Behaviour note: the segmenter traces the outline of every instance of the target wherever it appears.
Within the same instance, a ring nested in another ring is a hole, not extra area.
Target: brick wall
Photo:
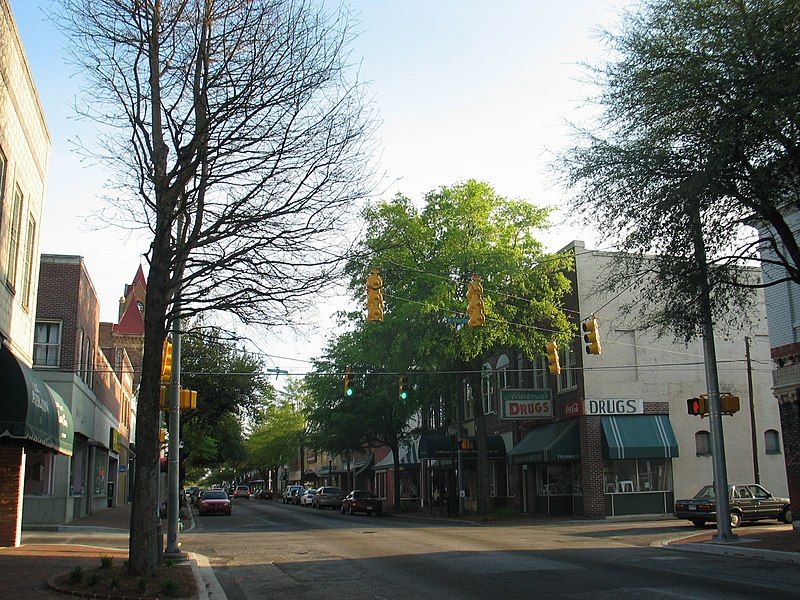
[[[800,402],[797,401],[800,394],[800,387],[792,393],[786,394],[779,397],[779,408],[781,421],[782,437],[789,495],[791,501],[794,523],[800,522],[800,475]]]
[[[593,519],[604,519],[606,515],[605,506],[605,491],[603,487],[604,480],[603,473],[602,433],[601,416],[581,416],[579,421],[581,468],[581,483],[583,494],[583,517]]]
[[[81,270],[80,262],[56,262],[43,256],[41,262],[36,316],[37,320],[50,320],[62,322],[61,337],[61,344],[59,358],[59,370],[73,372],[76,368],[78,351],[76,347],[79,326],[77,310],[79,298],[79,293]]]
[[[20,542],[22,509],[23,478],[25,463],[25,457],[22,447],[14,445],[1,445],[0,450],[0,547],[19,546]]]

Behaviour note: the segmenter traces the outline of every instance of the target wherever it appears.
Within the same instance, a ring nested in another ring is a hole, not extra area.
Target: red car
[[[342,501],[341,510],[342,514],[347,513],[351,515],[357,512],[362,512],[368,515],[374,514],[376,516],[380,516],[382,512],[382,502],[374,493],[361,490],[354,490]]]
[[[231,502],[226,492],[222,490],[208,490],[203,495],[198,504],[199,513],[201,516],[211,514],[220,514],[231,515]]]

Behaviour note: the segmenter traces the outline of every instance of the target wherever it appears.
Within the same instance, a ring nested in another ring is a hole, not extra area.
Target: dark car
[[[222,490],[210,490],[205,492],[199,502],[198,508],[200,516],[211,514],[220,514],[231,515],[231,502],[226,492]]]
[[[380,516],[382,512],[382,502],[374,493],[361,490],[354,490],[343,499],[341,506],[341,512],[352,515],[357,512],[362,512],[368,515],[373,515]]]
[[[744,521],[755,521],[765,519],[776,519],[788,524],[793,523],[789,498],[777,498],[758,484],[736,484],[729,487],[731,528],[737,527]],[[696,527],[701,527],[710,521],[716,521],[716,501],[714,487],[706,484],[692,499],[677,499],[674,506],[674,515],[680,519],[689,519]]]
[[[343,491],[339,488],[326,486],[318,488],[312,502],[312,508],[320,509],[324,507],[339,508],[344,497]]]

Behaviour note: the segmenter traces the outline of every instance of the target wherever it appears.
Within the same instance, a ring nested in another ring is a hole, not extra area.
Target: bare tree
[[[328,13],[311,0],[63,0],[60,22],[70,36],[73,57],[91,81],[91,101],[84,113],[108,131],[100,156],[114,163],[119,176],[113,214],[118,224],[143,229],[153,238],[146,256],[150,263],[145,318],[145,342],[136,432],[137,458],[130,542],[130,571],[144,575],[157,567],[158,388],[162,341],[172,320],[210,310],[231,311],[246,323],[271,324],[290,322],[293,313],[325,286],[339,266],[346,242],[342,234],[355,203],[367,194],[372,119],[346,54],[352,28],[346,12]],[[172,300],[177,289],[181,294],[180,312]]]

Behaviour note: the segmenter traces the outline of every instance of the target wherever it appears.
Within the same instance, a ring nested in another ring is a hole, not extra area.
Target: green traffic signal
[[[409,395],[409,387],[404,376],[400,376],[398,382],[398,394],[400,399],[404,400],[408,399]]]
[[[347,387],[345,391],[345,395],[348,396],[352,396],[354,392],[352,388],[353,387]]]

